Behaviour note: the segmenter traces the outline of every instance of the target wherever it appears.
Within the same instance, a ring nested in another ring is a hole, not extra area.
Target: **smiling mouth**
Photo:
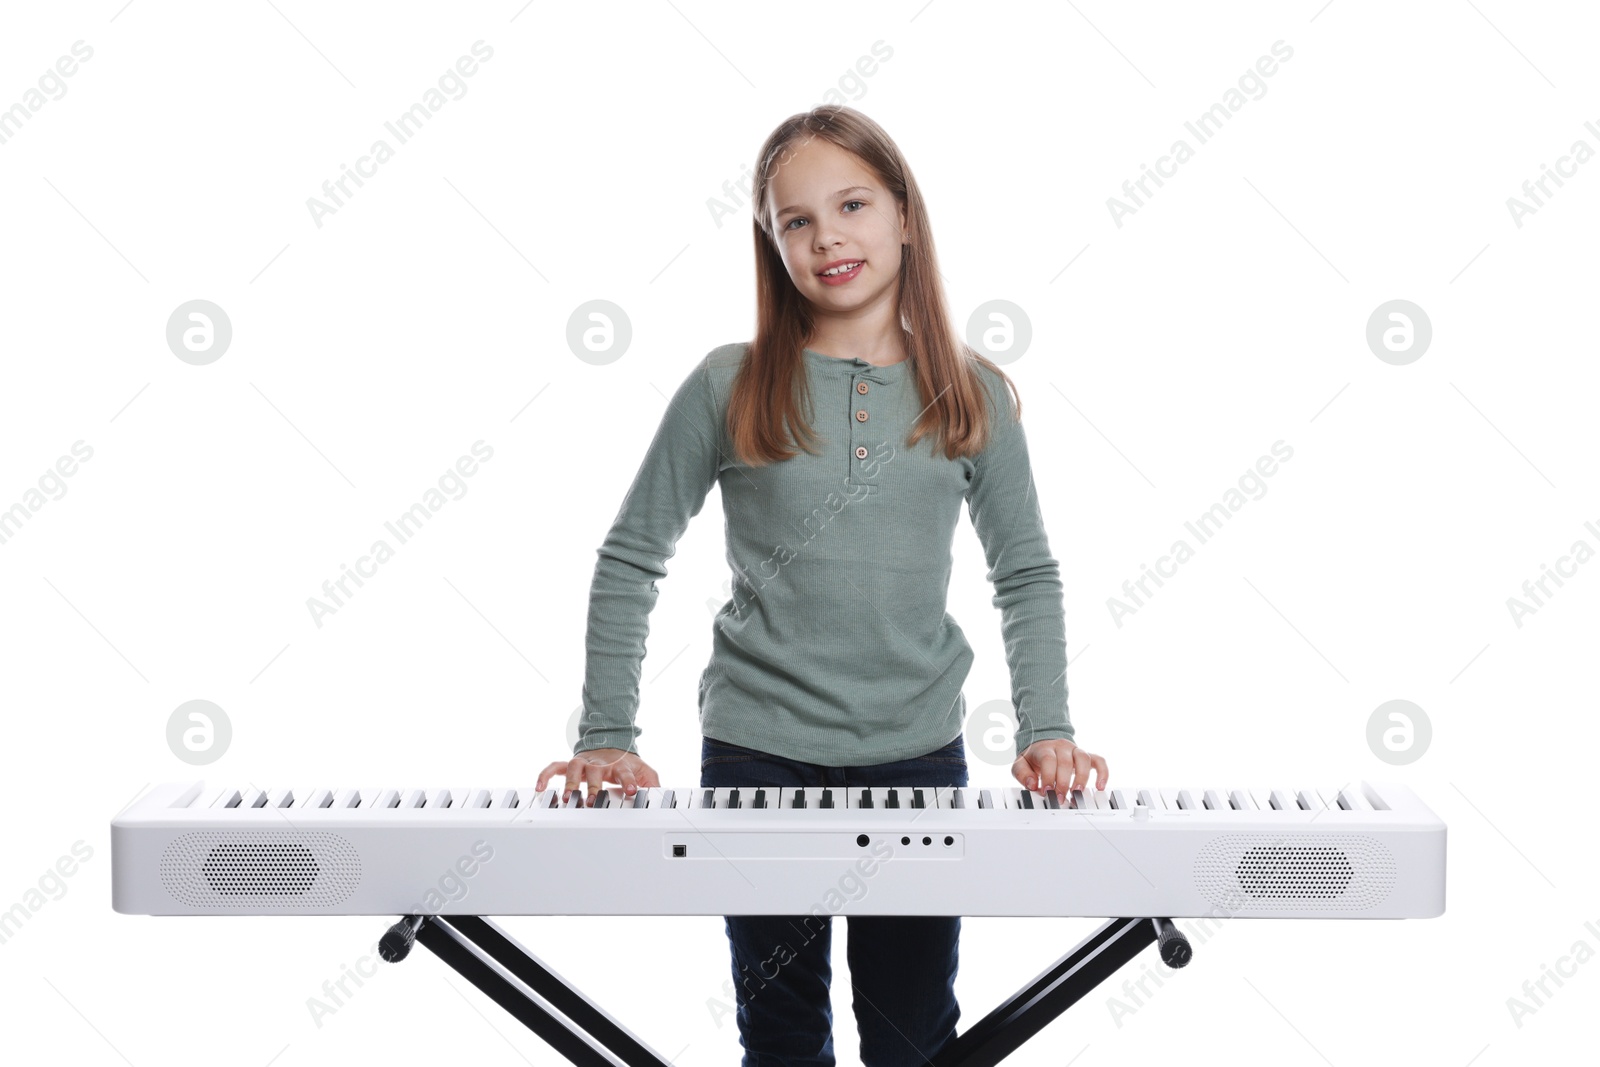
[[[851,274],[863,265],[864,261],[854,261],[832,268],[818,272],[818,276],[824,278],[836,278]]]

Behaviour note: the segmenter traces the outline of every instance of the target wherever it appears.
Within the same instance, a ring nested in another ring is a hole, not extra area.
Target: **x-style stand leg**
[[[391,963],[404,959],[417,940],[578,1067],[671,1067],[662,1057],[490,921],[482,917],[421,915],[400,919],[379,941],[380,956]],[[940,1050],[931,1062],[934,1067],[994,1067],[1154,941],[1159,942],[1161,959],[1171,968],[1183,967],[1191,957],[1190,943],[1168,918],[1110,918],[1080,944]]]

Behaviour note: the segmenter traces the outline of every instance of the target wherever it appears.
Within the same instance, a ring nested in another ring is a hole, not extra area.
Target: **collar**
[[[832,357],[806,347],[803,352],[811,366],[830,372],[846,372],[853,376],[861,377],[879,384],[886,384],[901,379],[907,371],[910,357],[890,365],[876,365],[860,359]]]

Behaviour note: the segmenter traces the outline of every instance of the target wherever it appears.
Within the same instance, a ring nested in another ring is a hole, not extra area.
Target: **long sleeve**
[[[987,557],[987,577],[996,591],[992,602],[1002,613],[1001,629],[1018,723],[1015,745],[1018,755],[1037,740],[1075,737],[1068,714],[1063,596],[1059,564],[1051,555],[1034,483],[1025,435],[1009,390],[999,376],[985,375],[990,385],[991,439],[977,459],[967,492],[969,515]]]
[[[634,749],[641,730],[636,723],[640,692],[640,671],[648,629],[648,616],[658,597],[656,582],[666,576],[666,565],[691,518],[699,512],[719,469],[721,425],[706,358],[699,363],[676,390],[617,515],[598,552],[588,607],[583,705],[575,753],[598,748]]]

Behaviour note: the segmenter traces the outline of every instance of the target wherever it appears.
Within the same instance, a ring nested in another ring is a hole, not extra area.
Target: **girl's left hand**
[[[1030,791],[1043,792],[1053,786],[1058,796],[1066,795],[1070,789],[1088,789],[1091,769],[1098,773],[1097,789],[1105,790],[1109,775],[1107,762],[1103,757],[1088,751],[1065,739],[1045,739],[1033,743],[1017,759],[1012,766],[1012,774]]]

